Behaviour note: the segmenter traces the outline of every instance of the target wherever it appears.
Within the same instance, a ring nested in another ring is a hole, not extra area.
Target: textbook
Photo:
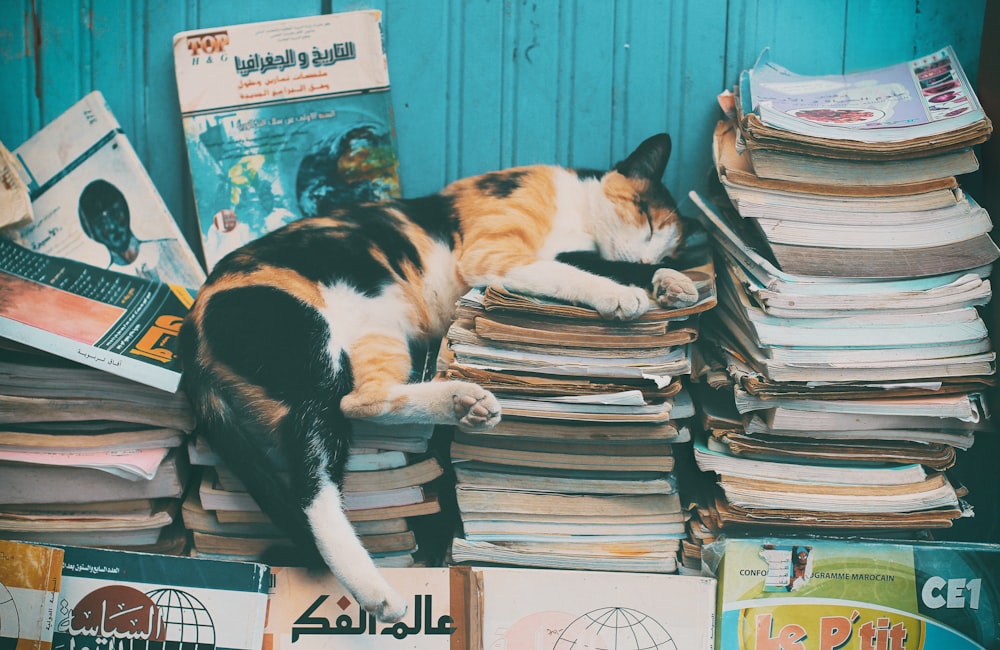
[[[228,252],[298,218],[323,214],[342,202],[399,197],[398,157],[391,111],[388,70],[382,38],[382,15],[377,9],[185,31],[175,35],[173,42],[174,61],[182,121],[205,260],[209,269]]]
[[[41,546],[13,541],[0,540],[0,647],[10,650],[51,650],[61,577],[63,550],[55,547]]]
[[[101,93],[92,91],[12,152],[21,166],[30,195],[34,219],[28,225],[6,229],[3,234],[39,253],[67,258],[109,270],[196,290],[204,281],[206,274]]]
[[[760,650],[767,648],[843,648],[995,650],[1000,644],[1000,545],[983,543],[892,541],[781,536],[721,540],[703,546],[704,564],[718,577],[716,636],[720,647]]]
[[[62,649],[102,646],[130,648],[149,647],[211,647],[235,650],[259,650],[262,646],[270,573],[267,565],[68,546],[64,548],[62,580],[53,646]]]
[[[0,288],[4,297],[0,304],[0,323],[5,338],[67,359],[170,392],[178,391],[181,373],[177,349],[180,325],[194,300],[193,292],[179,285],[172,285],[86,264],[75,260],[44,255],[0,237]]]

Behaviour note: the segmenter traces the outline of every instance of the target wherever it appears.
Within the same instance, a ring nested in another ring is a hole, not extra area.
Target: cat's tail
[[[271,435],[259,430],[259,423],[245,421],[245,417],[233,417],[217,413],[207,414],[203,412],[199,418],[198,435],[203,435],[213,449],[243,484],[261,509],[279,531],[288,537],[289,543],[280,543],[266,550],[259,560],[272,565],[283,566],[303,566],[315,569],[324,567],[325,563],[317,548],[307,519],[281,466],[285,464],[283,460],[274,459],[265,454],[259,436]]]

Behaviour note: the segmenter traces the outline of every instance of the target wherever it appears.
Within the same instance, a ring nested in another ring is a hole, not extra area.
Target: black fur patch
[[[404,262],[410,262],[417,270],[422,270],[422,261],[415,246],[399,228],[399,221],[386,212],[382,204],[367,204],[352,207],[336,217],[341,223],[316,228],[304,227],[309,221],[303,220],[286,229],[281,229],[250,243],[241,250],[224,258],[213,268],[213,276],[224,273],[247,273],[264,266],[292,269],[311,281],[329,286],[338,281],[345,281],[361,293],[370,297],[379,295],[383,287],[392,281],[392,273],[402,274]],[[372,247],[379,249],[388,261],[390,269],[370,254]]]
[[[400,200],[399,204],[406,215],[415,223],[424,229],[432,238],[448,244],[450,249],[454,248],[455,240],[454,236],[458,229],[459,221],[454,209],[454,203],[453,198],[439,195],[430,195],[424,197]]]
[[[574,169],[572,170],[580,180],[585,180],[598,179],[602,178],[606,171],[604,171],[593,169]]]
[[[251,382],[264,388],[268,395],[277,399],[297,401],[301,398],[331,389],[332,374],[326,350],[329,334],[327,323],[313,308],[300,302],[285,292],[266,286],[250,286],[232,289],[213,296],[206,308],[203,320],[204,336],[212,342],[212,353],[218,360]]]
[[[525,172],[506,172],[502,173],[496,172],[487,173],[477,181],[476,185],[479,190],[485,194],[497,198],[507,198],[515,191],[520,188],[522,178]]]

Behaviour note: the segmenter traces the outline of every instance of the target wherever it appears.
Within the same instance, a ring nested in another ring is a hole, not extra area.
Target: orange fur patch
[[[494,178],[516,178],[517,187],[507,197],[499,198],[483,192],[477,185],[483,177],[474,177],[456,181],[443,192],[452,197],[465,240],[458,243],[463,275],[475,277],[489,270],[499,276],[512,268],[532,262],[550,231],[552,218],[556,210],[553,168],[545,166],[529,166],[491,173]]]
[[[648,182],[646,181],[627,177],[617,172],[606,174],[602,181],[602,189],[606,196],[615,204],[618,214],[623,217],[623,221],[631,225],[640,227],[647,225],[647,218],[640,211],[635,203],[635,196],[641,196],[648,188]]]
[[[341,408],[350,417],[370,417],[384,413],[388,410],[396,410],[396,406],[388,404],[389,393],[393,387],[406,383],[411,371],[411,360],[408,348],[405,342],[390,336],[379,334],[371,334],[360,337],[348,350],[353,376],[354,389],[342,399]]]

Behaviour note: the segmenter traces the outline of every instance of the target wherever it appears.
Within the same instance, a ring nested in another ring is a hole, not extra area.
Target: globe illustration
[[[9,590],[0,582],[0,648],[15,647],[19,636],[19,621],[17,608],[13,597]]]
[[[175,589],[164,588],[151,591],[146,594],[159,609],[165,628],[165,641],[180,643],[183,650],[185,644],[198,644],[199,647],[214,646],[216,642],[214,624],[209,611],[197,598],[183,591]]]
[[[643,613],[633,609],[614,607],[608,607],[592,611],[579,617],[567,626],[554,645],[552,650],[678,650],[676,645],[667,631],[660,623]]]

